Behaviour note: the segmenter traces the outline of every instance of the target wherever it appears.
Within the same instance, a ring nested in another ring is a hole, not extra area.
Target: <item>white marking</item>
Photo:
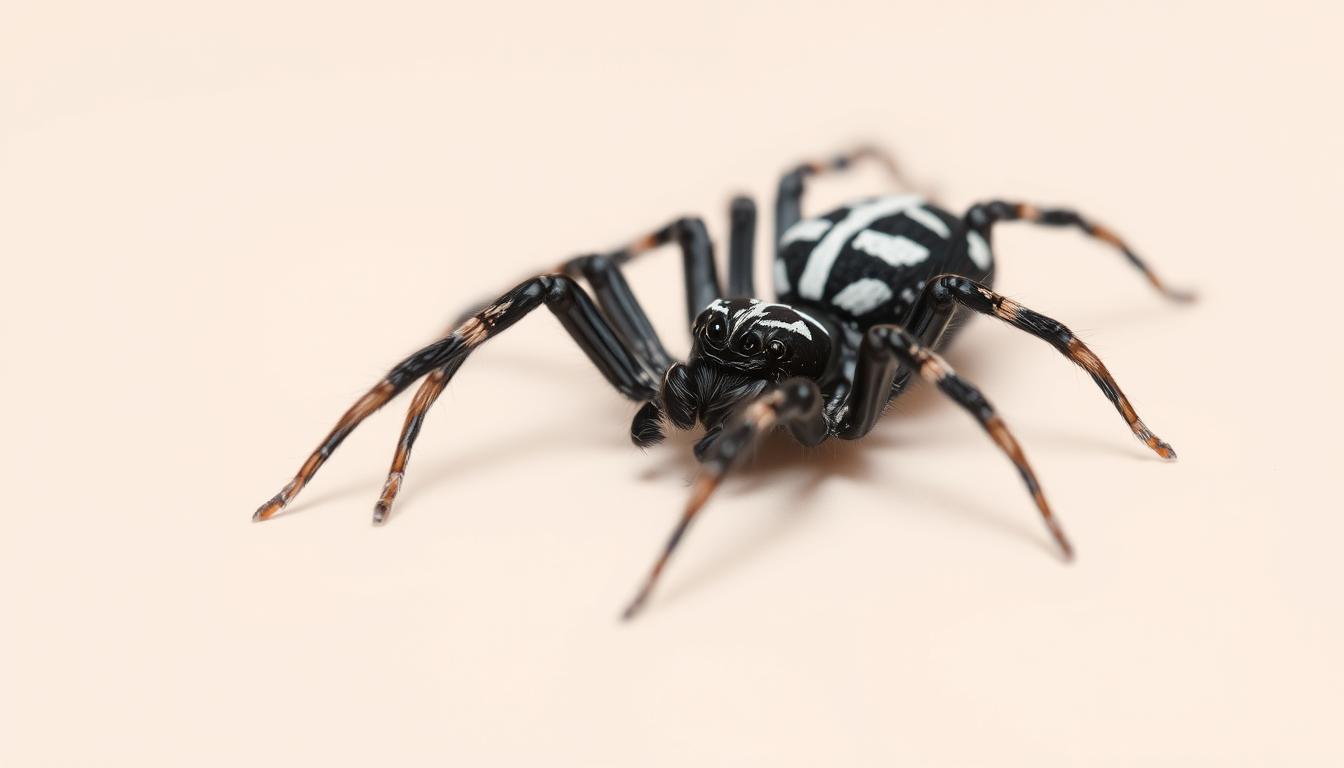
[[[799,335],[803,336],[810,341],[812,339],[812,335],[806,324],[801,320],[795,321],[791,323],[787,323],[777,320],[767,320],[758,321],[755,325],[774,327],[790,330]]]
[[[788,293],[791,289],[791,285],[788,278],[786,265],[783,259],[779,259],[775,261],[774,270],[774,285],[776,294],[783,294]]]
[[[726,315],[728,314],[727,303],[720,299],[716,299],[705,309],[710,310]]]
[[[947,224],[929,210],[921,207],[914,207],[904,211],[905,215],[914,220],[929,230],[936,233],[943,238],[948,238],[951,234]]]
[[[910,266],[924,261],[929,256],[929,249],[903,236],[894,236],[874,230],[868,229],[859,233],[850,244],[853,248],[877,257],[895,267]]]
[[[831,299],[832,304],[854,315],[862,315],[872,310],[892,297],[892,289],[883,281],[871,278],[863,278],[848,285]]]
[[[751,319],[762,315],[772,307],[776,307],[781,306],[776,304],[763,303],[758,300],[753,300],[752,305],[744,313],[740,313],[734,319],[737,323],[741,324],[745,323]]]
[[[806,313],[794,307],[786,307],[809,323],[813,325],[825,336],[829,338],[829,332],[824,325]],[[776,305],[779,306],[788,306],[786,305]]]
[[[922,202],[922,198],[912,195],[883,198],[867,204],[851,208],[847,217],[833,226],[825,236],[815,247],[810,255],[797,287],[798,296],[809,299],[821,299],[831,269],[846,242],[852,237],[879,219],[916,206]]]
[[[788,228],[782,235],[780,245],[784,246],[796,241],[814,241],[820,238],[832,225],[831,221],[824,219],[805,219],[797,222]]]
[[[803,321],[784,322],[780,320],[768,319],[757,320],[755,324],[792,330],[810,340],[813,339],[811,333],[804,323],[809,323],[814,326],[825,336],[830,337],[824,325],[804,312],[788,305],[773,303],[762,303],[757,300],[753,300],[755,305],[740,317],[735,319],[735,329],[751,320],[764,314],[771,309],[781,309],[796,315]]]
[[[980,234],[974,231],[969,231],[967,237],[969,247],[968,254],[970,258],[979,269],[986,270],[990,267],[991,261],[991,252],[988,244]]]

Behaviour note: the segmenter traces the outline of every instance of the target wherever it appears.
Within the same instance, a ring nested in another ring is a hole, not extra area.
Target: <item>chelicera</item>
[[[963,311],[989,316],[1045,341],[1090,375],[1138,439],[1165,460],[1176,453],[1147,428],[1102,361],[1066,326],[992,290],[994,259],[990,246],[993,227],[1015,220],[1077,229],[1116,248],[1167,298],[1187,302],[1191,295],[1169,289],[1116,234],[1072,210],[999,200],[978,203],[959,216],[914,193],[862,199],[817,217],[802,217],[805,179],[869,158],[880,162],[901,182],[899,171],[888,155],[866,146],[825,161],[800,164],[782,175],[775,203],[773,303],[756,298],[752,269],[757,214],[753,201],[743,196],[732,200],[727,290],[722,289],[710,239],[700,218],[680,218],[614,251],[575,257],[537,275],[468,314],[447,334],[401,361],[346,412],[289,483],[253,515],[263,521],[286,507],[357,424],[416,381],[424,379],[412,400],[383,490],[374,510],[375,524],[385,521],[404,480],[407,463],[425,414],[472,351],[542,305],[548,307],[611,385],[623,396],[642,404],[630,425],[633,442],[645,448],[661,441],[667,427],[705,430],[694,449],[702,467],[677,526],[623,616],[629,619],[642,608],[674,551],[716,487],[768,431],[783,426],[800,442],[811,447],[831,438],[852,440],[868,435],[889,403],[918,376],[933,385],[973,417],[1017,469],[1045,523],[1066,558],[1073,552],[1018,442],[980,390],[953,371],[936,352],[950,342],[952,320]],[[686,362],[673,360],[623,277],[621,265],[663,244],[675,244],[681,252],[693,346]]]

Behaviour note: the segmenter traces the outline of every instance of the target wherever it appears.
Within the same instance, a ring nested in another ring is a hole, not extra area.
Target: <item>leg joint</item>
[[[983,231],[995,223],[1002,221],[1013,221],[1020,218],[1020,206],[1003,201],[996,200],[974,204],[967,212],[964,218],[974,230]]]

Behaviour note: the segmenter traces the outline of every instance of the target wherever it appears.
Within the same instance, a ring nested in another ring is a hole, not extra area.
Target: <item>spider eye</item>
[[[707,338],[713,341],[720,341],[725,338],[727,330],[726,325],[722,319],[714,319],[705,327],[705,334]]]
[[[741,353],[750,354],[757,352],[761,347],[760,339],[754,334],[748,334],[743,339],[740,345]]]
[[[776,339],[771,341],[767,346],[767,351],[770,357],[777,361],[782,361],[787,355],[787,348],[780,340]]]

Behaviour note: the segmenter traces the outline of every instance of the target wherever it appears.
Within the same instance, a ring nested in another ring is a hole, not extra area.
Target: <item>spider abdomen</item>
[[[774,269],[776,294],[781,302],[819,306],[861,327],[903,321],[928,279],[946,273],[963,275],[987,285],[991,282],[994,264],[989,245],[983,234],[965,228],[960,219],[917,195],[865,198],[820,216],[799,221],[784,231]]]

